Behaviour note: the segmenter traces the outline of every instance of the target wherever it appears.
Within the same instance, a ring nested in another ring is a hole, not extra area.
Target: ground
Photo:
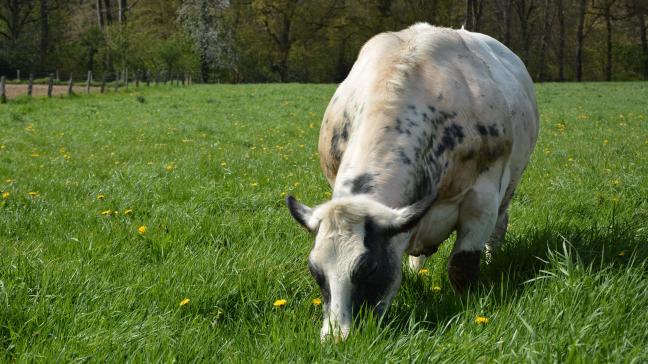
[[[27,96],[28,90],[28,86],[25,84],[7,84],[5,87],[6,91],[6,95],[9,100]],[[40,84],[34,84],[32,91],[32,96],[36,97],[39,96],[47,96],[48,86]],[[52,95],[66,95],[68,92],[68,85],[53,85],[52,91]],[[73,85],[73,93],[79,94],[86,93],[86,86],[80,85]],[[96,93],[100,92],[100,87],[90,87],[90,93]]]
[[[387,318],[380,324],[366,319],[344,344],[320,343],[321,307],[311,302],[320,296],[305,264],[313,239],[292,220],[282,200],[290,193],[311,206],[330,198],[330,191],[318,163],[316,149],[320,118],[335,88],[331,85],[231,85],[152,88],[65,98],[20,98],[0,106],[0,301],[0,362],[134,361],[334,361],[371,362],[417,361],[434,362],[648,362],[648,121],[648,83],[537,84],[542,123],[539,143],[511,206],[510,230],[504,245],[488,262],[484,261],[480,285],[466,297],[453,294],[445,270],[450,244],[446,243],[419,274],[407,274]]]

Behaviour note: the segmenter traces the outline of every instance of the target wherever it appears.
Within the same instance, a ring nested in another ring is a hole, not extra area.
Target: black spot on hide
[[[385,297],[396,276],[396,269],[400,269],[400,261],[395,262],[391,259],[388,249],[390,248],[389,237],[382,233],[370,217],[365,220],[365,235],[363,243],[367,250],[365,254],[355,261],[351,275],[351,280],[353,285],[352,292],[352,306],[355,314],[359,311],[363,304],[371,308],[376,308]]]
[[[492,124],[488,126],[488,130],[490,135],[494,137],[495,137],[499,136],[499,132],[498,132],[496,124]]]
[[[327,308],[330,301],[330,288],[327,281],[326,277],[321,269],[317,268],[309,259],[308,266],[309,270],[311,274],[320,288],[325,309]]]
[[[443,133],[440,144],[438,146],[435,152],[435,156],[439,156],[447,150],[451,151],[459,144],[463,141],[464,135],[462,127],[454,123],[444,128]]]
[[[371,193],[375,187],[374,182],[374,175],[369,173],[365,173],[356,177],[352,180],[346,182],[347,185],[351,184],[351,192],[354,194],[362,194]]]

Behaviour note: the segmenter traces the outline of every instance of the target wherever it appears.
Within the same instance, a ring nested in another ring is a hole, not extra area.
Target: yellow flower
[[[101,215],[104,216],[110,216],[112,212],[111,210],[105,210],[101,212]]]
[[[190,301],[190,299],[188,298],[184,298],[184,299],[180,301],[179,306],[183,306],[189,303]]]
[[[251,185],[250,186],[254,187],[258,186],[258,183],[257,182],[253,182],[249,184]]]
[[[5,182],[9,184],[12,184],[16,181],[13,179],[9,179],[11,178],[5,180]]]
[[[100,194],[96,196],[97,200],[103,200],[105,199],[105,195],[101,194]]]
[[[481,325],[489,323],[490,319],[484,316],[478,316],[480,315],[476,316],[475,321],[476,324]]]
[[[614,186],[618,186],[620,184],[620,180],[618,179],[614,179],[612,182],[612,183]]]
[[[145,234],[147,230],[147,226],[145,225],[140,226],[137,230],[138,232],[138,233],[143,235],[144,234]]]
[[[623,250],[621,251],[617,254],[620,258],[621,257],[625,256],[625,251]]]
[[[224,167],[228,165],[227,164],[225,161],[223,161],[219,164]]]
[[[603,139],[603,144],[606,145],[610,142],[606,139],[604,141]]]
[[[425,268],[423,268],[418,271],[418,275],[423,276],[427,275],[429,274],[429,270]]]
[[[3,192],[2,193],[2,197],[3,199],[7,199],[10,195],[11,194],[7,191]]]
[[[318,306],[321,305],[322,302],[320,298],[319,297],[317,298],[312,299],[312,301],[311,301],[314,306]]]
[[[28,195],[31,197],[35,197],[39,196],[39,193],[37,192],[32,191],[28,192]]]
[[[38,152],[34,151],[31,153],[31,157],[39,157],[40,155]]]
[[[175,168],[175,166],[174,162],[170,162],[172,163],[167,164],[165,167],[166,170],[170,172],[171,171]]]
[[[286,196],[288,194],[285,192],[281,192],[281,196],[282,198]]]
[[[437,286],[433,286],[435,287],[432,287],[432,292],[435,293],[440,293],[441,291],[441,287]]]
[[[287,304],[287,300],[285,299],[278,299],[280,300],[276,300],[273,304],[273,306],[277,308],[281,308],[285,306]]]
[[[125,213],[123,214],[127,216],[132,214],[133,210],[131,209],[127,209],[123,212]]]

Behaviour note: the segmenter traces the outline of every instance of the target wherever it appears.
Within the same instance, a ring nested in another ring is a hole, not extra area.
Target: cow
[[[326,109],[320,129],[319,150],[321,168],[333,189],[331,200],[311,209],[288,195],[286,202],[292,216],[309,231],[315,233],[315,242],[308,258],[308,267],[321,290],[324,311],[321,338],[346,339],[353,319],[363,305],[379,315],[384,314],[400,285],[402,277],[401,261],[404,255],[409,255],[409,267],[416,272],[454,230],[458,234],[446,268],[454,291],[462,293],[478,279],[482,250],[495,249],[503,239],[508,225],[508,207],[537,140],[539,119],[533,83],[522,61],[507,47],[487,35],[418,23],[402,31],[380,33],[364,44],[348,76],[338,87]]]

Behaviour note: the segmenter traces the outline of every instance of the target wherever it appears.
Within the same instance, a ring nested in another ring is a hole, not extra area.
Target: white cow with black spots
[[[537,140],[539,120],[533,83],[524,65],[516,55],[498,41],[484,34],[417,24],[405,30],[378,34],[364,45],[348,77],[338,88],[326,111],[320,131],[319,150],[322,168],[333,188],[333,199],[311,209],[288,196],[287,203],[293,217],[316,236],[308,261],[309,268],[321,289],[324,303],[323,337],[346,338],[354,315],[363,304],[383,314],[400,286],[402,256],[408,253],[410,267],[416,271],[454,230],[458,234],[448,265],[449,278],[456,291],[463,292],[478,276],[481,252],[487,244],[492,248],[505,236],[509,203]]]

